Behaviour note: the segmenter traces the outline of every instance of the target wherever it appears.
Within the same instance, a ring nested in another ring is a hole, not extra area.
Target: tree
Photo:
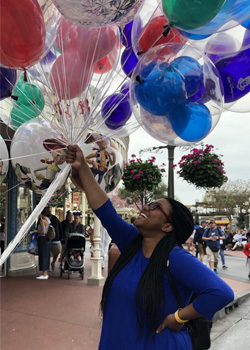
[[[204,201],[210,203],[213,207],[218,209],[219,213],[224,214],[229,220],[231,227],[232,218],[235,213],[235,209],[238,205],[239,210],[243,209],[245,204],[249,200],[250,194],[250,181],[237,180],[235,181],[229,181],[222,186],[221,188],[210,191],[204,196]]]
[[[132,160],[125,164],[124,172],[123,177],[124,188],[119,188],[118,193],[121,199],[126,199],[128,204],[135,204],[138,209],[142,208],[145,204],[149,202],[153,199],[162,198],[160,197],[166,196],[167,187],[162,181],[163,173],[166,170],[163,168],[166,164],[162,164],[159,168],[155,163],[156,158],[152,156],[149,160],[143,161],[138,157],[135,161],[136,156],[132,155]]]

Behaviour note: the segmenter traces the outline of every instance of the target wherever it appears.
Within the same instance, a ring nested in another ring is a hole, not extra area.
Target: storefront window
[[[18,187],[17,192],[17,232],[18,232],[29,216],[33,210],[33,192],[27,188],[25,187]],[[27,247],[30,238],[29,235],[26,235],[23,240],[22,240],[18,246],[21,247]]]

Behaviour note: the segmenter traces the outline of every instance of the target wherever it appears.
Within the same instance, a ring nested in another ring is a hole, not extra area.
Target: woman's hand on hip
[[[169,314],[163,321],[161,325],[157,328],[156,333],[159,333],[167,327],[168,328],[173,331],[177,332],[181,330],[181,329],[184,325],[185,324],[178,323],[175,319],[175,318],[174,314]]]

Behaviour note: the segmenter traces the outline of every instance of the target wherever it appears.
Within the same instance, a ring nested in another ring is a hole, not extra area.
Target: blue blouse
[[[118,274],[115,278],[109,293],[104,316],[101,336],[99,350],[178,350],[191,350],[192,348],[190,337],[184,326],[179,332],[174,332],[167,328],[153,338],[148,338],[145,331],[142,337],[138,338],[138,324],[135,309],[135,293],[137,285],[149,261],[143,254],[142,248],[140,249],[131,260]],[[169,258],[169,262],[170,270],[177,288],[181,296],[184,305],[187,305],[194,291],[200,295],[192,302],[195,310],[206,317],[211,319],[215,313],[234,299],[234,294],[232,290],[225,282],[206,266],[188,252],[177,245],[170,253]],[[117,214],[109,199],[102,207],[98,208],[95,212],[110,235],[121,251],[139,232],[135,226],[126,222]],[[179,307],[175,296],[170,285],[166,273],[164,278],[165,298],[165,315],[175,312]]]

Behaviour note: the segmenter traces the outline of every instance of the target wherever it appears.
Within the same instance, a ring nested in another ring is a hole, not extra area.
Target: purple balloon
[[[222,59],[215,63],[215,65],[219,72],[223,83],[225,100],[226,103],[230,103],[235,101],[241,98],[247,94],[250,90],[250,49],[247,49],[229,57]]]
[[[132,113],[130,106],[129,99],[124,96],[126,95],[119,93],[117,93],[110,96],[105,99],[102,105],[102,116],[105,120],[105,124],[109,129],[114,130],[118,129],[125,125],[126,123],[129,119]]]
[[[132,40],[131,35],[132,31],[133,21],[127,23],[123,29],[122,28],[118,28],[120,29],[121,37],[122,44],[127,48],[132,46]]]
[[[131,77],[132,74],[134,69],[138,62],[138,59],[134,52],[132,47],[129,47],[123,51],[121,58],[121,65],[124,72],[128,77]]]
[[[16,70],[11,69],[2,67],[0,67],[0,100],[2,100],[11,96],[12,92],[13,89],[16,82],[17,76]]]

